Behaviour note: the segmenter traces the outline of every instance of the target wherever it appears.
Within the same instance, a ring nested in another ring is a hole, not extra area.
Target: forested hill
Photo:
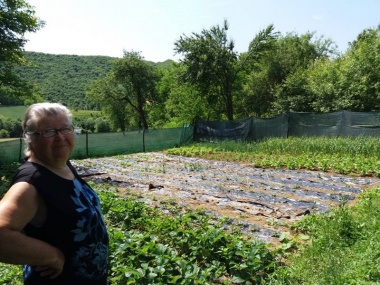
[[[94,109],[94,105],[85,100],[85,90],[89,83],[95,79],[104,76],[111,71],[112,62],[118,58],[103,56],[89,56],[67,55],[59,55],[31,52],[25,52],[25,58],[30,62],[29,66],[22,67],[18,69],[18,73],[26,80],[31,83],[36,83],[43,98],[48,101],[62,102],[72,108],[81,109]],[[156,64],[160,65],[168,63],[165,62]]]

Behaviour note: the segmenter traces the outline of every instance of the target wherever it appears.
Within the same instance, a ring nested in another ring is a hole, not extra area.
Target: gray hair
[[[24,152],[26,156],[31,156],[31,150],[30,146],[32,139],[32,135],[37,129],[40,119],[46,116],[50,116],[48,117],[59,115],[59,114],[64,115],[68,118],[69,123],[72,124],[72,114],[69,109],[65,106],[59,103],[35,103],[28,107],[25,113],[23,124],[25,146],[25,150]]]

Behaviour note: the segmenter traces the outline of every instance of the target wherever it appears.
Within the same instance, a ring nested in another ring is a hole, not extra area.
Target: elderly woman
[[[68,160],[74,148],[74,129],[72,123],[72,114],[65,106],[55,103],[38,103],[32,105],[27,109],[24,120],[24,135],[26,143],[26,160],[19,168],[14,177],[10,188],[0,202],[0,262],[15,264],[23,264],[24,284],[97,285],[107,285],[108,236],[105,224],[103,220],[97,195],[79,176]]]

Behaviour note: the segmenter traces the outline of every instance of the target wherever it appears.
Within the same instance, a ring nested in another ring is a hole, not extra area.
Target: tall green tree
[[[86,90],[86,96],[91,102],[96,103],[102,106],[103,113],[107,116],[110,121],[112,125],[113,129],[117,130],[126,131],[128,127],[131,123],[131,111],[126,108],[125,102],[121,101],[124,95],[118,87],[118,84],[113,77],[112,72],[106,76],[95,80],[90,83]]]
[[[223,26],[213,26],[208,30],[204,29],[199,33],[194,33],[190,36],[182,35],[179,40],[175,43],[175,49],[176,53],[183,55],[183,58],[179,61],[187,67],[183,75],[183,80],[196,87],[199,92],[210,105],[214,106],[216,113],[224,113],[228,120],[233,120],[234,115],[233,100],[233,91],[237,76],[245,62],[238,62],[238,54],[234,49],[235,46],[233,40],[229,40],[227,34],[229,27],[225,19]],[[257,45],[253,45],[247,53],[251,56],[264,45],[273,38],[273,26],[269,26],[261,35],[258,39]]]
[[[331,59],[318,60],[315,64],[303,72],[302,76],[305,81],[302,86],[303,92],[298,94],[308,94],[309,102],[312,109],[306,111],[321,112],[329,112],[342,110],[359,111],[363,112],[378,111],[380,106],[380,26],[374,29],[367,29],[360,33],[357,38],[350,46],[346,53]],[[288,88],[295,85],[287,78],[285,85]],[[305,109],[299,108],[297,109],[305,111]],[[302,107],[306,105],[301,102]],[[293,78],[297,76],[292,75]]]
[[[147,106],[154,103],[157,95],[156,86],[158,79],[158,73],[153,65],[143,60],[142,56],[137,52],[125,52],[123,58],[114,60],[111,72],[107,76],[93,81],[86,92],[86,96],[93,102],[101,102],[109,117],[117,127],[124,131],[128,125],[131,125],[131,118],[135,117],[131,114],[131,109],[137,115],[136,123],[136,127],[147,129],[149,128],[147,113]]]
[[[181,81],[180,76],[186,68],[184,65],[175,62],[171,67],[166,69],[158,85],[158,90],[162,97],[166,98],[165,102],[162,107],[164,111],[160,113],[165,116],[163,127],[179,127],[186,123],[192,123],[197,118],[201,118],[205,119],[216,118],[217,114],[209,114],[214,111],[208,104],[208,102],[202,99],[198,90],[191,84]]]
[[[376,28],[366,29],[358,35],[357,39],[353,42],[348,50],[343,57],[343,62],[341,66],[341,71],[343,75],[338,83],[339,88],[340,106],[345,109],[353,111],[363,111],[365,112],[379,110],[380,108],[380,25]]]
[[[27,41],[24,35],[28,32],[35,32],[41,28],[45,23],[36,17],[33,7],[23,0],[0,0],[0,91],[1,97],[14,97],[18,98],[22,97],[26,98],[32,95],[31,90],[31,86],[15,74],[14,67],[25,63],[24,54],[23,56],[24,47]]]
[[[146,110],[146,105],[153,103],[157,94],[156,87],[158,79],[158,75],[154,67],[154,66],[143,60],[143,57],[137,52],[128,52],[124,51],[124,55],[122,59],[116,61],[113,70],[114,78],[118,84],[120,90],[123,95],[121,97],[122,102],[125,102],[131,106],[139,115],[138,127],[140,128],[149,129]]]
[[[342,68],[344,64],[344,57],[337,57],[339,58],[321,60],[304,72],[304,77],[306,81],[303,87],[305,91],[305,94],[309,94],[309,98],[313,101],[308,105],[312,107],[312,109],[307,111],[316,112],[332,112],[346,109],[343,105],[346,105],[345,100],[346,99],[340,100],[340,82],[344,81],[344,75],[342,71]],[[291,81],[287,80],[287,84]]]
[[[279,36],[274,44],[264,52],[258,60],[250,64],[251,70],[246,81],[244,90],[248,96],[243,99],[250,108],[251,112],[246,115],[269,116],[273,116],[284,112],[293,111],[311,111],[313,101],[306,89],[307,77],[304,71],[316,64],[317,61],[327,58],[334,50],[333,43],[328,39],[314,39],[314,33],[308,33],[301,35],[294,33],[289,33],[284,36]]]

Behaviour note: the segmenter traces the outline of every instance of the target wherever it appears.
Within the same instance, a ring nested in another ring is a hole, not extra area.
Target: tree
[[[157,89],[163,103],[161,105],[162,109],[160,113],[155,107],[155,113],[159,113],[163,117],[161,120],[161,126],[170,127],[178,127],[182,126],[186,123],[192,123],[195,118],[201,118],[208,119],[217,117],[216,114],[210,114],[213,110],[208,104],[200,95],[198,90],[195,89],[193,85],[181,81],[180,76],[186,68],[185,66],[179,63],[174,63],[169,67],[164,70]],[[152,114],[150,111],[150,118]]]
[[[95,121],[95,131],[99,133],[110,132],[111,129],[108,121],[103,118],[97,118]]]
[[[29,85],[15,74],[14,67],[25,63],[24,56],[23,57],[24,46],[27,41],[24,36],[28,32],[35,32],[45,25],[41,20],[36,17],[32,6],[22,0],[0,0],[0,94],[4,97],[27,97],[32,95],[31,91],[32,89],[30,85]]]
[[[156,96],[156,85],[158,78],[157,74],[153,66],[145,61],[138,52],[128,52],[124,51],[124,57],[121,59],[116,61],[112,72],[122,95],[120,99],[130,105],[139,115],[138,127],[141,128],[148,129],[148,125],[147,116],[145,110],[145,106],[153,102]]]
[[[307,78],[307,82],[304,87],[307,89],[306,93],[309,93],[313,101],[310,105],[312,106],[312,112],[332,112],[344,109],[343,105],[345,105],[345,99],[340,101],[339,95],[340,97],[339,83],[343,80],[342,65],[344,61],[342,57],[334,59],[329,59],[319,60],[316,64],[304,72]]]
[[[351,45],[346,53],[332,60],[327,59],[323,60],[319,60],[305,72],[307,80],[304,86],[306,90],[305,94],[310,94],[309,98],[313,100],[310,105],[313,112],[328,112],[344,110],[367,112],[376,111],[380,110],[380,74],[379,70],[380,64],[380,26],[376,29],[367,29],[363,31]]]
[[[148,104],[153,104],[156,97],[156,84],[158,80],[158,75],[153,65],[143,60],[139,53],[135,52],[124,52],[124,58],[113,61],[113,66],[111,71],[106,77],[100,78],[92,82],[86,92],[86,96],[93,102],[101,102],[106,113],[113,123],[115,127],[120,128],[123,132],[134,118],[132,111],[137,114],[136,124],[138,128],[149,129],[146,109]]]
[[[121,94],[118,88],[117,83],[114,79],[112,72],[105,77],[97,79],[91,82],[91,83],[86,90],[86,97],[92,102],[100,104],[102,107],[102,109],[111,122],[115,130],[119,129],[124,132],[127,128],[128,123],[130,116],[130,112],[127,112],[125,104],[121,101],[123,94]]]
[[[314,33],[307,33],[302,35],[298,35],[294,33],[289,33],[284,36],[279,36],[275,42],[269,48],[262,52],[260,58],[253,63],[249,63],[251,70],[244,88],[247,95],[244,99],[250,105],[252,113],[258,116],[273,116],[283,112],[294,111],[311,111],[313,99],[307,91],[305,84],[308,78],[305,71],[312,67],[319,61],[326,59],[330,53],[335,52],[330,39],[324,40],[320,38],[313,41]]]
[[[339,90],[340,104],[346,110],[367,112],[372,111],[378,111],[380,108],[380,24],[377,28],[364,30],[351,45],[349,49],[343,57],[343,62],[341,68],[342,75],[341,79],[338,83]]]
[[[195,86],[210,105],[214,106],[216,113],[224,113],[229,120],[233,120],[234,111],[233,108],[233,95],[232,93],[237,75],[242,69],[244,62],[238,63],[238,54],[234,49],[234,42],[227,38],[228,24],[225,19],[223,26],[214,26],[209,30],[203,30],[200,34],[194,33],[189,37],[183,34],[175,44],[175,49],[176,53],[184,55],[184,58],[179,61],[187,67],[183,75],[183,80]],[[252,47],[248,52],[250,55],[261,49],[263,43],[271,40],[272,36],[273,27],[271,26],[263,32],[257,46]]]

